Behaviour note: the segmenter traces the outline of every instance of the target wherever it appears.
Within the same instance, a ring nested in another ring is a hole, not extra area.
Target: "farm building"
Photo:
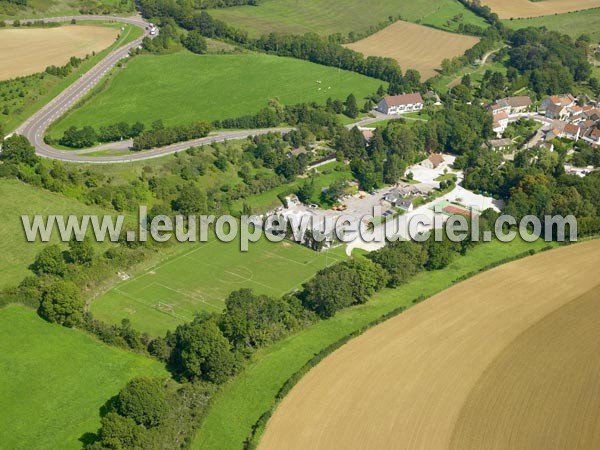
[[[406,113],[420,111],[424,105],[424,101],[420,93],[414,93],[412,94],[406,94],[384,97],[379,103],[377,107],[378,111],[387,115],[398,115]]]

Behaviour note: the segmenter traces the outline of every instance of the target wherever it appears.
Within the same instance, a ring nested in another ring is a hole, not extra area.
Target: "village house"
[[[508,126],[509,120],[509,115],[505,112],[501,112],[493,115],[493,130],[499,138],[500,138]]]
[[[527,96],[515,96],[501,99],[496,102],[488,107],[488,111],[495,115],[502,113],[506,113],[507,115],[525,112],[526,111],[531,108],[532,104],[531,98]]]
[[[428,157],[425,161],[421,162],[421,166],[431,169],[436,169],[444,163],[445,161],[442,155],[440,154],[433,154]]]
[[[546,97],[542,101],[540,111],[544,111],[547,118],[563,120],[570,115],[568,109],[576,105],[576,99],[570,94]]]
[[[579,140],[581,131],[580,127],[574,124],[569,123],[565,125],[565,126],[561,137],[565,137],[565,138],[573,140],[576,142]]]
[[[505,138],[503,139],[496,139],[488,140],[483,146],[495,151],[501,151],[503,152],[512,149],[514,143],[513,143],[512,139]]]
[[[596,145],[600,145],[600,129],[596,128],[590,128],[582,137],[585,141],[589,142],[592,144]]]
[[[423,109],[424,103],[422,96],[418,93],[413,93],[411,94],[405,94],[393,96],[386,96],[380,101],[377,107],[378,111],[387,115],[398,115],[411,112],[417,112]]]

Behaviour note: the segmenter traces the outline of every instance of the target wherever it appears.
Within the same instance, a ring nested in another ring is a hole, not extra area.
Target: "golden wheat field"
[[[50,65],[65,65],[72,56],[82,57],[95,51],[100,51],[111,45],[115,40],[118,34],[118,29],[99,26],[63,26],[55,28],[12,28],[0,29],[0,58],[4,63],[0,65],[0,80],[8,79],[40,72]]]
[[[523,0],[481,0],[482,4],[488,6],[502,19],[517,18],[534,17],[564,13],[600,7],[600,0],[543,0],[539,1]]]
[[[474,37],[450,33],[408,22],[398,21],[376,33],[355,43],[346,46],[367,56],[378,56],[396,59],[404,71],[408,69],[416,69],[421,73],[423,81],[437,74],[435,70],[440,68],[443,59],[461,55],[468,49],[472,47],[479,41]]]
[[[262,450],[328,449],[493,450],[587,450],[600,447],[600,326],[600,241],[590,241],[537,255],[499,267],[456,285],[359,336],[332,354],[306,375],[281,403],[269,422],[260,445]]]

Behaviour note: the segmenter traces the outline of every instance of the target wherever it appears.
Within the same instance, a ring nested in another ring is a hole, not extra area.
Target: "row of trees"
[[[211,125],[205,122],[196,122],[188,125],[184,125],[168,127],[158,127],[154,126],[151,130],[145,131],[138,136],[134,138],[133,145],[133,150],[142,150],[169,145],[174,143],[207,137],[211,129]]]
[[[83,126],[81,129],[74,126],[69,127],[58,141],[61,145],[72,148],[84,148],[93,146],[98,142],[110,142],[137,137],[144,131],[144,124],[137,122],[132,125],[130,125],[125,122],[121,122],[105,126],[101,126],[97,132],[92,126]],[[52,143],[52,139],[46,138],[46,143]]]

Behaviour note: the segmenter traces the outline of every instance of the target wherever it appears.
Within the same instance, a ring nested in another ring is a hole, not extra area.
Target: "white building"
[[[398,115],[411,112],[417,112],[423,109],[424,103],[422,96],[418,93],[411,94],[405,94],[385,97],[378,103],[377,110],[380,112],[389,115]]]

